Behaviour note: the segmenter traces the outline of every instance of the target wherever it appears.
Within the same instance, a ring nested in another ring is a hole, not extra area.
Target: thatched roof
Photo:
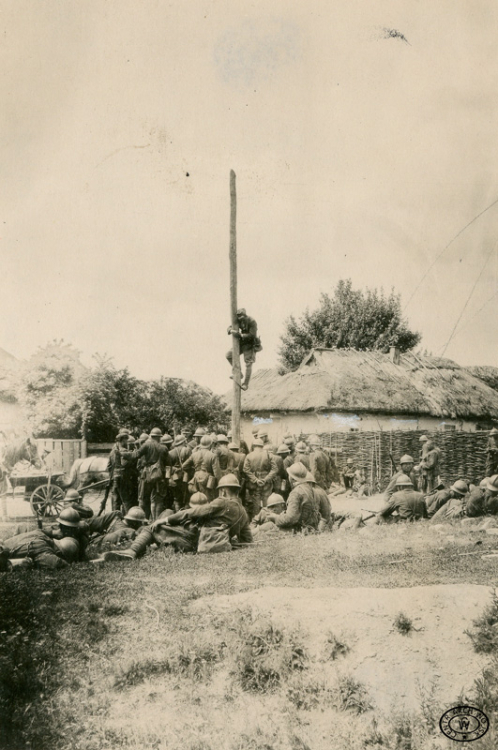
[[[242,412],[315,411],[332,410],[391,414],[424,415],[452,418],[498,419],[498,394],[483,382],[451,360],[417,355],[411,353],[400,355],[398,365],[392,362],[389,354],[337,349],[314,349],[296,371],[280,376],[275,368],[255,372],[248,391],[242,393]]]
[[[465,368],[468,371],[474,376],[480,379],[490,387],[497,391],[498,391],[498,368],[491,366],[472,366]]]

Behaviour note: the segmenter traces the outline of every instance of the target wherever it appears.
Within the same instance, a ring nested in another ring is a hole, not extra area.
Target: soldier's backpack
[[[215,527],[207,526],[203,526],[200,531],[197,549],[198,554],[207,553],[213,553],[231,551],[232,547],[230,543],[228,528],[223,525]]]

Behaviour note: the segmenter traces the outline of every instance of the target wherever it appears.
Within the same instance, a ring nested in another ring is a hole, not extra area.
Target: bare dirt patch
[[[216,596],[194,602],[191,606],[194,611],[227,612],[246,607],[271,615],[276,623],[285,623],[287,627],[301,625],[309,635],[307,645],[317,658],[326,651],[327,634],[331,632],[349,647],[346,653],[332,661],[326,670],[326,677],[331,681],[340,673],[351,674],[365,685],[377,708],[385,712],[391,711],[393,707],[415,710],[420,706],[421,698],[426,695],[441,705],[453,701],[463,691],[469,688],[485,664],[485,658],[475,653],[465,632],[490,600],[491,590],[486,586],[460,584],[391,589],[367,588],[285,588],[267,587],[230,596]],[[413,621],[413,629],[407,634],[400,633],[394,626],[395,618],[402,611]]]

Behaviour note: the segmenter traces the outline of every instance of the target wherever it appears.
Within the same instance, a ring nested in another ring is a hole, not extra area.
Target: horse
[[[25,460],[40,470],[42,467],[42,462],[38,452],[38,448],[36,442],[29,436],[17,440],[7,445],[4,451],[2,463],[8,475],[11,473],[15,465],[20,461]]]
[[[100,481],[109,480],[110,476],[108,469],[108,456],[90,456],[85,458],[75,460],[71,467],[69,475],[63,482],[63,487],[77,489],[95,484]]]

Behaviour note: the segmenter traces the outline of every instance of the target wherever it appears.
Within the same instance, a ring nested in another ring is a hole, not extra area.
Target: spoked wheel
[[[30,504],[34,514],[39,517],[57,517],[63,508],[64,491],[56,485],[46,484],[48,485],[42,485],[35,489],[31,495],[30,500]]]

